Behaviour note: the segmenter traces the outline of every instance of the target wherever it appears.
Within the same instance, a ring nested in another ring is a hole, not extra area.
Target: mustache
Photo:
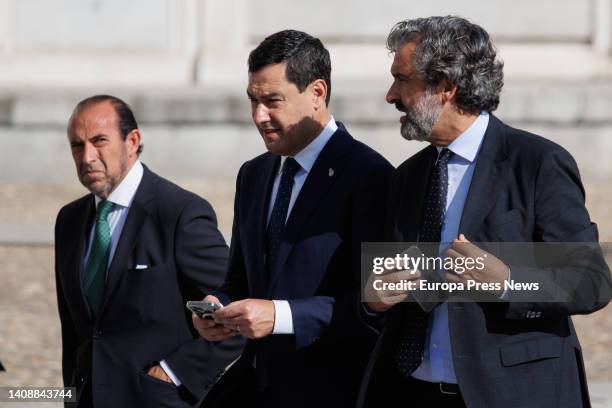
[[[104,168],[100,166],[90,165],[92,164],[86,165],[88,164],[84,164],[79,167],[79,172],[82,176],[83,175],[88,172],[93,171],[99,171],[104,172]]]
[[[394,104],[397,110],[402,112],[406,112],[406,109],[402,102],[397,102]]]

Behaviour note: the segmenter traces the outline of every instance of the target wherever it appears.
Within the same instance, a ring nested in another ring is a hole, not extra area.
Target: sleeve
[[[292,312],[295,337],[295,346],[299,349],[312,346],[317,341],[334,343],[354,340],[355,336],[370,336],[374,334],[370,328],[363,324],[361,313],[361,243],[381,241],[383,237],[383,224],[385,212],[385,198],[394,169],[385,159],[372,158],[373,162],[366,173],[355,175],[359,180],[352,197],[351,218],[347,246],[349,253],[349,261],[346,265],[346,271],[338,285],[342,290],[332,296],[316,296],[288,301]],[[366,162],[367,158],[360,165]]]
[[[570,252],[561,255],[563,262],[543,267],[533,266],[509,265],[512,272],[512,281],[521,283],[538,282],[540,289],[537,301],[523,301],[525,295],[521,292],[509,291],[506,315],[508,319],[542,318],[554,316],[567,316],[575,314],[588,314],[602,308],[610,301],[611,292],[611,283],[610,272],[598,242],[598,233],[596,225],[592,223],[585,207],[584,189],[581,183],[577,165],[569,153],[562,149],[557,149],[547,155],[542,161],[537,176],[535,190],[535,241],[558,243],[568,243],[556,248],[568,248]]]
[[[62,371],[64,387],[74,386],[73,381],[76,368],[76,354],[78,342],[77,334],[69,308],[63,292],[62,285],[60,277],[59,264],[58,260],[62,250],[61,246],[62,242],[59,230],[62,220],[62,212],[60,211],[57,218],[55,228],[55,270],[56,290],[62,337]]]
[[[397,230],[395,219],[397,208],[397,203],[401,193],[397,191],[399,183],[397,171],[393,171],[388,177],[384,203],[383,214],[381,214],[382,220],[382,231],[378,233],[381,237],[378,241],[385,242],[394,242],[401,239]],[[385,325],[387,313],[380,313],[370,310],[362,300],[360,296],[357,300],[358,306],[358,315],[363,325],[378,335],[381,333]],[[360,288],[363,292],[363,287]]]
[[[243,173],[247,163],[243,164],[238,173],[236,184],[236,190],[234,202],[234,214],[228,268],[228,272],[224,282],[220,289],[214,293],[224,306],[234,301],[247,298],[249,294],[247,277],[242,248],[240,225],[241,220],[240,215],[241,188],[243,180]]]
[[[190,201],[180,215],[175,235],[175,260],[178,272],[186,282],[186,287],[197,292],[197,296],[202,297],[212,293],[222,284],[226,271],[227,247],[221,234],[218,230],[215,213],[209,203],[198,197]],[[235,337],[222,342],[210,342],[198,336],[197,332],[193,328],[193,339],[184,343],[165,359],[165,363],[180,382],[191,394],[201,399],[223,374],[226,368],[239,356],[243,346],[243,339]],[[195,294],[183,294],[188,298],[194,298]]]

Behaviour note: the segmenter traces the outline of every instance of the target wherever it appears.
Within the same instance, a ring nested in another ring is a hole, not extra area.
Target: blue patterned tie
[[[287,157],[283,165],[281,178],[267,230],[267,253],[266,251],[268,271],[272,271],[276,262],[281,240],[281,236],[285,226],[294,180],[294,176],[301,167],[292,157]]]
[[[96,214],[94,235],[89,258],[88,258],[84,283],[85,294],[95,321],[98,317],[102,303],[106,279],[106,269],[108,261],[109,249],[111,239],[110,228],[107,218],[115,205],[111,202],[104,200],[99,203]]]
[[[429,183],[419,235],[419,242],[430,242],[439,243],[441,238],[441,231],[445,216],[447,190],[448,192],[448,163],[453,154],[449,149],[445,148],[440,152]],[[401,374],[407,378],[417,369],[422,362],[428,321],[428,315],[418,307],[409,308],[410,313],[405,316],[400,335],[399,343],[395,355],[395,362]],[[424,252],[429,256],[438,256],[437,249],[439,245],[429,245]]]

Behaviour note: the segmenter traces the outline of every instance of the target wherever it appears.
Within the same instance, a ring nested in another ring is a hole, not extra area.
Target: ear
[[[129,155],[130,157],[138,155],[137,154],[137,152],[140,145],[141,139],[141,134],[139,130],[140,129],[133,129],[126,137],[125,143],[126,142],[128,146]]]
[[[314,108],[315,110],[319,110],[321,108],[326,106],[325,103],[328,91],[328,87],[325,81],[321,79],[317,79],[310,84],[311,91]]]
[[[441,93],[442,103],[452,102],[454,100],[457,90],[457,85],[449,82],[445,80],[443,80],[439,85],[438,89]]]

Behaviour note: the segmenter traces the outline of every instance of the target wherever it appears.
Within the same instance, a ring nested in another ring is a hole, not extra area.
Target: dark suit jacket
[[[375,337],[359,323],[356,305],[360,280],[360,242],[381,239],[384,200],[393,168],[382,156],[350,136],[340,123],[339,128],[330,139],[318,157],[296,201],[285,226],[279,251],[277,267],[269,273],[264,260],[266,221],[272,186],[281,158],[268,152],[245,163],[240,170],[237,180],[234,222],[228,275],[219,295],[223,303],[246,298],[289,300],[295,335],[271,335],[261,340],[248,341],[242,358],[230,371],[248,370],[256,354],[258,370],[263,370],[273,400],[269,406],[296,407],[304,406],[331,407],[353,406],[358,392],[359,382]],[[221,382],[234,378],[229,373]]]
[[[577,270],[570,267],[545,270],[510,265],[512,279],[518,282],[554,283],[570,292],[580,282],[591,290],[581,302],[512,302],[514,294],[510,291],[510,303],[449,303],[449,327],[455,372],[464,399],[468,407],[577,407],[589,405],[580,346],[569,315],[591,313],[605,306],[610,299],[610,271],[598,252],[597,267]],[[490,120],[478,158],[458,231],[474,242],[598,242],[598,233],[584,206],[584,193],[575,162],[569,153],[559,146],[545,139],[507,126],[491,115]],[[435,147],[429,146],[406,161],[397,169],[390,195],[387,228],[389,241],[417,242],[428,179],[437,155]],[[378,407],[393,390],[394,357],[401,325],[411,325],[410,315],[422,312],[416,303],[404,303],[394,307],[387,314],[383,330],[364,381],[365,406]]]
[[[90,194],[63,207],[58,214],[55,233],[55,246],[57,295],[62,329],[63,361],[63,377],[66,386],[76,386],[79,396],[86,383],[90,385],[95,406],[127,407],[183,406],[187,400],[195,403],[203,398],[230,362],[238,356],[242,344],[237,339],[222,345],[208,342],[198,336],[192,327],[191,314],[185,307],[186,300],[198,300],[217,289],[223,281],[226,269],[227,247],[217,227],[214,211],[206,201],[158,176],[145,167],[143,178],[134,198],[109,270],[101,314],[99,321],[92,321],[81,287],[84,253],[95,213],[94,197]],[[183,385],[179,388],[147,375],[146,368],[164,358]],[[135,265],[147,265],[148,269],[135,269]]]

